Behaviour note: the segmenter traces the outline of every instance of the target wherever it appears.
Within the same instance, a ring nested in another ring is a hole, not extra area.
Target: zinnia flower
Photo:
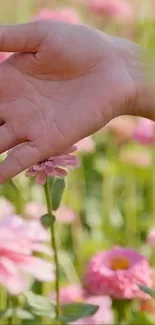
[[[46,206],[44,204],[37,202],[32,201],[32,202],[27,203],[24,208],[24,212],[23,213],[26,218],[39,219],[40,219],[42,215],[46,214]]]
[[[52,19],[57,21],[61,21],[66,23],[79,24],[80,24],[81,21],[79,15],[77,11],[71,8],[63,8],[59,9],[52,10],[46,9],[42,9],[37,16],[37,19]]]
[[[13,295],[17,295],[24,291],[28,289],[27,277],[23,276],[25,272],[29,274],[35,278],[41,281],[54,281],[54,275],[53,268],[52,264],[40,258],[33,256],[33,252],[40,252],[46,254],[51,254],[51,250],[42,242],[49,239],[48,233],[41,225],[39,221],[26,221],[18,216],[13,215],[13,216],[6,218],[0,222],[0,283]]]
[[[91,296],[84,300],[84,303],[97,305],[99,307],[96,313],[92,316],[83,318],[73,323],[75,325],[100,325],[98,324],[107,325],[112,325],[114,322],[114,317],[112,309],[112,302],[109,296]]]
[[[112,325],[113,323],[112,300],[107,296],[97,296],[99,297],[93,296],[86,296],[86,294],[84,290],[81,286],[74,284],[73,285],[69,285],[65,287],[60,288],[60,301],[62,305],[65,304],[81,302],[89,304],[93,304],[99,306],[99,308],[95,315],[94,315],[90,317],[83,318],[79,320],[72,323],[72,325],[85,325],[89,324],[92,325],[107,324]]]
[[[155,315],[155,299],[153,298],[146,300],[141,300],[140,303],[140,310],[144,312],[147,312],[151,314]],[[155,289],[155,269],[152,269],[151,272],[152,285],[151,288],[154,289]]]
[[[73,284],[60,288],[60,300],[61,304],[65,304],[75,302],[79,302],[83,301],[83,291],[82,287],[76,284]],[[52,293],[52,297],[53,299],[53,295]],[[55,297],[55,294],[54,295]]]
[[[91,0],[90,3],[89,8],[93,14],[103,16],[103,15],[114,19],[124,20],[128,19],[128,20],[132,19],[133,15],[133,10],[131,4],[130,5],[127,1],[121,0]]]
[[[60,177],[64,177],[67,175],[67,171],[63,168],[72,167],[79,167],[79,163],[77,158],[74,155],[70,154],[76,150],[76,146],[73,146],[70,152],[60,156],[52,157],[29,168],[26,173],[27,176],[36,176],[36,182],[39,184],[45,184],[47,177],[51,177],[55,176]]]
[[[130,299],[138,297],[148,298],[148,296],[139,289],[138,284],[145,285],[151,287],[151,271],[148,263],[145,257],[135,251],[131,249],[120,247],[115,247],[110,250],[101,252],[94,256],[89,263],[88,270],[85,277],[84,285],[86,289],[90,294],[99,295],[105,294],[109,295],[114,298],[121,299]]]
[[[76,216],[72,209],[69,208],[65,206],[61,205],[58,210],[57,210],[55,214],[56,218],[57,221],[61,223],[69,224],[73,222],[74,222],[74,221],[76,218]]]
[[[141,118],[139,122],[135,128],[134,132],[133,133],[133,139],[138,142],[145,145],[154,145],[155,143],[155,125],[152,121],[145,118]]]

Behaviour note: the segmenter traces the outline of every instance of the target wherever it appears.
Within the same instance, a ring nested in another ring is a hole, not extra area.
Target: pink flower
[[[79,24],[80,24],[81,21],[77,11],[71,8],[63,8],[59,9],[52,10],[46,9],[42,9],[39,13],[36,18],[39,19],[52,19],[58,21],[62,21],[66,23]]]
[[[150,120],[143,118],[141,118],[139,122],[135,128],[135,129],[133,133],[133,139],[142,144],[147,145],[154,145],[155,143],[155,123]]]
[[[151,271],[148,263],[145,257],[141,255],[137,252],[133,250],[127,248],[119,247],[115,247],[110,250],[106,252],[101,252],[94,256],[89,263],[88,270],[86,274],[84,284],[86,289],[90,294],[99,295],[105,294],[109,295],[114,298],[121,299],[130,299],[138,297],[148,298],[148,296],[140,290],[137,284],[145,285],[149,287],[151,286]]]
[[[73,146],[71,150],[67,153],[63,155],[49,158],[49,159],[39,163],[29,168],[26,173],[27,176],[36,176],[36,182],[39,184],[45,184],[47,177],[55,177],[53,176],[60,177],[64,177],[67,175],[67,171],[63,168],[71,167],[75,167],[73,168],[79,167],[79,163],[77,158],[74,155],[70,154],[76,150],[76,146]]]
[[[48,233],[41,225],[39,221],[26,221],[16,215],[9,217],[0,222],[0,283],[13,295],[17,295],[24,291],[28,289],[28,285],[26,277],[25,278],[24,273],[27,273],[41,281],[54,281],[54,275],[53,268],[52,264],[40,258],[33,256],[33,252],[39,252],[51,255],[51,251],[42,241],[48,240]]]
[[[93,153],[95,150],[95,143],[91,136],[90,136],[88,137],[87,137],[81,140],[76,144],[78,149],[78,151],[83,152]]]
[[[149,245],[154,247],[155,245],[155,228],[153,228],[149,231],[147,239],[147,242]]]
[[[75,325],[97,325],[102,324],[110,325],[114,324],[114,316],[112,310],[112,303],[110,297],[106,296],[93,296],[84,300],[85,303],[92,304],[99,306],[98,310],[93,316],[89,317],[83,318],[73,323]]]
[[[81,286],[74,284],[76,285],[69,285],[60,289],[60,300],[61,304],[74,303],[79,302],[83,302],[89,304],[93,304],[99,306],[99,308],[95,315],[91,317],[83,318],[71,324],[78,325],[84,325],[91,324],[89,325],[109,324],[113,324],[113,315],[111,307],[112,303],[110,298],[106,296],[101,296],[96,297],[94,296],[90,297],[86,296],[86,294],[84,290],[83,290]]]
[[[55,214],[56,216],[56,220],[61,223],[69,224],[73,222],[74,222],[74,221],[76,218],[76,216],[72,209],[69,208],[65,206],[61,205],[58,210],[57,210]]]
[[[103,15],[114,19],[124,20],[128,19],[128,20],[132,19],[133,15],[133,11],[131,5],[127,1],[121,0],[91,0],[90,3],[89,8],[93,14],[103,16]]]
[[[83,301],[83,290],[80,286],[75,284],[70,284],[72,285],[69,285],[65,287],[60,288],[60,300],[61,304],[65,304],[75,302],[79,302]],[[53,297],[53,294],[52,295]],[[55,297],[55,294],[54,295]]]
[[[26,218],[39,219],[40,219],[42,215],[46,214],[46,209],[45,205],[38,202],[32,202],[34,201],[27,203],[24,208],[24,213],[23,213]]]

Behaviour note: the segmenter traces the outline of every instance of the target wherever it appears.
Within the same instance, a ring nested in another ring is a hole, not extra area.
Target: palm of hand
[[[111,119],[119,114],[119,108],[125,109],[125,105],[128,105],[128,101],[133,100],[134,88],[134,81],[129,72],[128,66],[133,60],[132,56],[126,60],[114,50],[114,43],[103,42],[100,33],[91,30],[84,27],[75,26],[72,34],[67,24],[62,33],[62,28],[58,28],[55,39],[49,30],[49,25],[45,30],[38,51],[34,54],[23,53],[14,55],[1,65],[0,73],[1,85],[1,95],[0,108],[1,124],[3,124],[0,129],[1,138],[4,138],[3,144],[0,148],[1,152],[13,147],[15,148],[5,161],[1,164],[0,175],[2,181],[15,175],[31,165],[67,149],[74,143],[84,137],[98,130]]]

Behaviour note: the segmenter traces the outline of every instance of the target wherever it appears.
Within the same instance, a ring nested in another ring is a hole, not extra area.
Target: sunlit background
[[[85,275],[88,270],[88,261],[100,251],[113,250],[115,246],[128,247],[143,255],[148,259],[153,279],[155,277],[155,149],[153,139],[153,124],[139,118],[129,117],[121,117],[113,121],[98,133],[83,140],[78,145],[78,156],[81,164],[80,168],[70,171],[66,179],[66,186],[61,205],[56,213],[56,235],[60,268],[60,283],[62,288],[66,288],[60,295],[64,301],[75,302],[85,300],[82,291]],[[0,24],[8,24],[26,22],[38,19],[45,19],[49,18],[71,23],[86,24],[99,29],[104,32],[133,40],[143,47],[150,48],[151,58],[155,48],[155,0],[24,0],[0,0]],[[142,298],[130,299],[130,308],[121,302],[129,299],[128,295],[121,296],[121,300],[110,300],[109,296],[104,297],[98,289],[103,279],[96,281],[96,293],[91,287],[92,279],[88,285],[89,294],[87,300],[100,305],[100,315],[92,316],[89,320],[81,321],[76,324],[113,324],[117,322],[125,324],[155,324],[155,303],[153,299],[146,301]],[[0,186],[0,219],[17,213],[27,219],[39,220],[46,212],[44,194],[41,186],[37,185],[33,179],[26,177],[24,173]],[[114,252],[114,256],[117,260],[111,260],[116,271],[128,269],[130,261],[121,256],[122,260],[117,259]],[[54,291],[52,286],[47,291],[47,285],[42,285],[38,282],[33,282],[33,293],[44,294]],[[29,324],[50,323],[48,316],[44,317],[38,316],[37,320],[30,319]],[[28,324],[27,316],[21,315],[15,322]],[[0,300],[3,309],[5,292],[1,288],[3,296]],[[8,55],[0,52],[0,59],[4,59]],[[117,302],[125,311],[122,316]],[[148,276],[143,268],[141,271],[144,278]],[[134,133],[137,132],[139,141],[134,140]],[[130,285],[126,280],[126,291]],[[6,325],[9,320],[5,319]],[[1,323],[5,323],[2,318]]]

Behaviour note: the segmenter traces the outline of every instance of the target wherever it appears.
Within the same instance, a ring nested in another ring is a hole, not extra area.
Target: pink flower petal
[[[38,173],[36,177],[36,183],[42,185],[44,185],[46,182],[47,176],[45,172],[43,171],[42,171]]]

